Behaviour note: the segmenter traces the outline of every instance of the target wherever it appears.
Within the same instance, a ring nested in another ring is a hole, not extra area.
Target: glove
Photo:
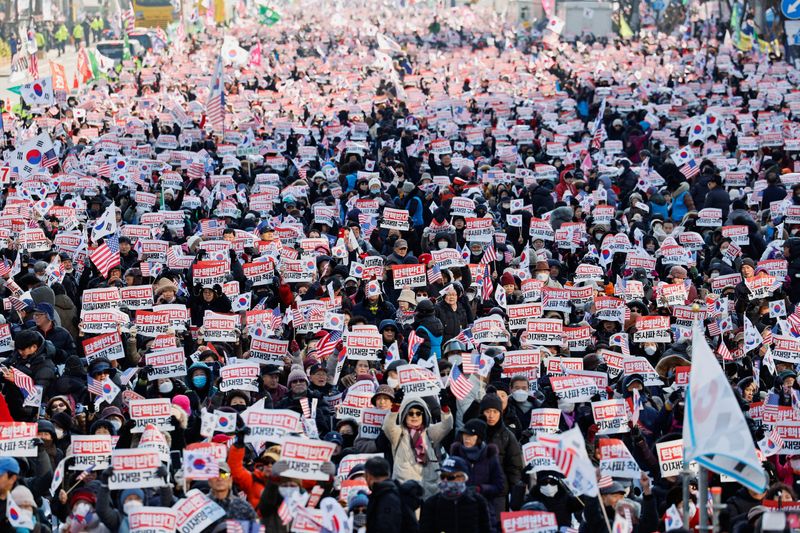
[[[332,462],[328,461],[323,463],[320,467],[320,471],[330,476],[334,476],[337,470],[336,465]],[[275,471],[273,465],[273,473]]]
[[[288,470],[289,466],[288,462],[284,460],[279,460],[273,464],[272,473],[275,476],[281,475],[280,474],[285,471]]]
[[[150,374],[153,369],[153,366],[151,365],[145,365],[142,369],[140,373],[140,375],[146,376]]]
[[[108,485],[108,481],[111,476],[113,473],[113,467],[109,466],[101,472],[100,477],[101,485],[102,483],[105,487],[106,486]]]
[[[235,437],[234,446],[239,447],[244,447],[245,443],[245,436],[251,433],[250,427],[245,426],[241,426],[243,427],[238,428],[235,433]]]
[[[156,471],[156,475],[161,478],[167,480],[169,475],[169,472],[166,467],[162,465]]]

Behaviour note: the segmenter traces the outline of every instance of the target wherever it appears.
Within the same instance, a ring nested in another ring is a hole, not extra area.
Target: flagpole
[[[710,530],[708,523],[708,473],[706,468],[698,464],[699,469],[698,474],[698,500],[697,509],[700,514],[699,519],[699,532],[706,532]],[[694,313],[694,318],[695,334],[704,335],[700,322],[699,315],[701,310],[699,303],[695,303],[691,306]],[[684,509],[688,505],[688,501],[684,501]],[[685,514],[684,517],[687,524],[689,519]],[[686,490],[688,490],[688,476],[687,481]]]
[[[612,528],[602,498],[602,496],[599,491],[597,496],[600,508],[602,512],[604,518],[607,531],[611,532]]]

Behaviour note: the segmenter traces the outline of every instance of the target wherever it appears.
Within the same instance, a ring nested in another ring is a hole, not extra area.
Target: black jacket
[[[405,504],[402,500],[399,488],[395,480],[389,479],[375,483],[372,488],[367,509],[367,516],[366,529],[367,533],[418,533],[419,525],[413,512],[406,513],[406,524],[403,519],[404,515],[403,508]]]
[[[464,329],[469,325],[468,314],[463,305],[457,305],[455,312],[448,303],[442,301],[436,304],[435,313],[437,318],[441,321],[443,328],[443,344],[455,337]]]
[[[508,494],[509,488],[514,486],[521,478],[524,466],[521,449],[518,441],[514,434],[510,429],[506,427],[502,419],[494,426],[488,426],[486,442],[495,445],[499,452],[499,458],[505,477],[506,484],[505,489],[505,494]]]
[[[441,494],[437,494],[426,500],[422,507],[420,522],[420,533],[493,533],[497,532],[496,525],[490,522],[487,500],[471,488],[467,488],[464,494],[456,500],[445,499]]]
[[[326,435],[331,429],[333,413],[327,401],[317,392],[309,389],[303,398],[308,398],[309,400],[318,399],[316,415],[316,422],[318,431],[320,435]],[[301,397],[295,396],[290,392],[274,406],[277,409],[290,409],[301,414],[303,413],[302,407],[300,403]]]
[[[713,189],[709,189],[709,191],[706,195],[703,208],[717,208],[722,210],[722,218],[723,220],[727,219],[730,207],[730,195],[722,186],[717,186]]]

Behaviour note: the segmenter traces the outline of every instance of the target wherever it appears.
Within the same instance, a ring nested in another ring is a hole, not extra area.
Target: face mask
[[[197,388],[204,388],[207,382],[207,376],[205,375],[197,375],[192,377],[192,384]]]
[[[548,273],[542,272],[536,274],[536,279],[540,281],[545,281],[549,280],[550,276]]]
[[[448,244],[446,241],[439,241],[437,245],[440,250],[445,249],[447,248]]]
[[[541,485],[539,491],[540,489],[541,494],[547,497],[551,497],[555,496],[558,491],[558,485]]]
[[[342,434],[343,440],[343,448],[349,448],[353,446],[355,438],[355,435],[351,434],[344,434],[343,436]]]
[[[528,395],[527,391],[521,389],[517,389],[512,392],[512,398],[517,402],[521,403],[527,401]]]
[[[345,288],[345,293],[349,295],[354,295],[357,291],[357,287],[353,286],[349,286]]]
[[[167,382],[162,382],[158,384],[158,389],[160,393],[165,394],[172,392],[173,388],[173,385],[171,381],[165,381]]]
[[[82,517],[87,517],[92,511],[92,507],[89,503],[83,502],[79,502],[73,509],[72,515]]]
[[[366,521],[367,517],[366,513],[358,513],[353,515],[353,525],[360,528],[366,526]]]
[[[378,195],[380,193],[380,189],[378,188],[379,189],[370,188],[370,193],[376,195]]]
[[[656,347],[647,345],[649,346],[645,346],[644,350],[647,355],[652,355],[656,353],[657,349]]]
[[[239,413],[242,413],[247,407],[247,406],[242,404],[238,404],[236,405],[232,405],[231,407],[236,411]]]
[[[114,428],[116,432],[119,432],[122,426],[122,424],[120,421],[116,420],[111,420],[110,422],[111,424]]]
[[[794,471],[800,471],[800,459],[794,459],[790,461],[791,466]]]
[[[601,241],[603,237],[603,233],[597,233],[595,234],[595,238],[597,241]]]
[[[294,486],[279,486],[278,489],[281,496],[284,500],[288,500],[295,494],[299,492],[299,488]]]
[[[58,440],[62,439],[64,435],[64,430],[60,428],[56,427],[55,430],[56,436]]]
[[[390,377],[388,377],[387,380],[387,384],[394,389],[395,387],[396,389],[399,384],[399,383],[398,379]]]
[[[440,481],[438,486],[441,493],[444,498],[453,500],[456,499],[462,495],[466,489],[466,482],[452,481]]]
[[[143,503],[139,500],[131,500],[124,503],[123,510],[126,515],[129,515],[143,506]]]

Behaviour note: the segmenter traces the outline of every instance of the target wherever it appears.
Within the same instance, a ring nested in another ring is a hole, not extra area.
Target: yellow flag
[[[631,38],[634,34],[627,22],[622,14],[620,14],[619,34],[622,38],[627,39]]]

